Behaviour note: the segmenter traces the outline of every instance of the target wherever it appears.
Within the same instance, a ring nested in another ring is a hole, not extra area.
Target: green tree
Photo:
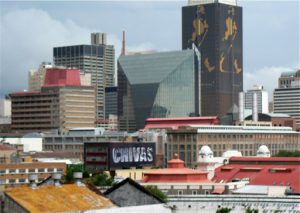
[[[86,182],[90,183],[96,186],[111,186],[113,181],[112,180],[110,176],[105,173],[98,173],[100,174],[95,174],[91,177],[85,179],[85,183]]]
[[[285,150],[281,150],[274,156],[277,157],[300,157],[300,150],[290,151]]]
[[[162,192],[162,191],[157,188],[157,186],[149,185],[144,187],[154,195],[162,200],[162,201],[167,202],[167,195]]]
[[[246,213],[259,213],[258,209],[251,209],[249,206],[246,210]]]
[[[218,213],[228,213],[232,210],[231,209],[226,207],[227,208],[220,208],[215,212]]]

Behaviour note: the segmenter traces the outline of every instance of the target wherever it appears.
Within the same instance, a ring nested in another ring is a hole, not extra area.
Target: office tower
[[[199,104],[200,100],[199,87],[199,73],[198,64],[200,57],[196,50],[182,50],[184,51],[161,52],[162,53],[142,54],[120,56],[118,62],[118,108],[119,130],[133,131],[144,128],[145,120],[150,117],[181,117],[196,116],[200,114]]]
[[[236,5],[236,1],[232,0],[191,0],[188,6],[182,7],[182,49],[190,49],[194,43],[201,53],[201,100],[202,116],[223,116],[232,109],[234,105],[238,106],[238,93],[243,91],[243,64],[242,31],[242,8]]]
[[[98,121],[104,119],[104,111],[105,87],[114,86],[115,52],[113,45],[108,45],[106,42],[106,33],[91,33],[91,45],[79,45],[59,47],[55,47],[53,50],[54,64],[59,66],[63,66],[75,68],[80,69],[81,72],[91,74],[92,81],[92,85],[96,87],[96,91],[97,97],[96,96],[97,105],[96,112]]]
[[[105,90],[105,119],[108,119],[109,117],[109,115],[113,115],[117,116],[118,112],[118,87],[114,86],[115,87],[106,87]]]
[[[96,118],[95,110],[96,106],[95,99],[95,88],[92,86],[82,86],[80,83],[80,71],[77,69],[70,69],[52,68],[47,70],[45,77],[45,81],[40,91],[29,91],[12,93],[10,94],[12,109],[12,123],[11,128],[12,130],[29,132],[34,131],[40,132],[43,131],[58,131],[62,133],[67,132],[69,129],[77,127],[94,127]]]
[[[296,124],[298,132],[300,129],[300,69],[297,70],[289,72],[283,72],[279,78],[278,84],[278,88],[274,90],[273,98],[274,112],[277,113],[282,113],[289,114],[291,117],[296,119]]]
[[[245,93],[244,91],[244,107],[245,111],[250,110],[252,110],[253,106],[253,95],[255,92],[257,99],[257,113],[269,113],[269,108],[268,93],[269,92],[265,91],[262,85],[256,85],[252,87],[254,88],[249,90],[248,89]]]
[[[37,69],[33,69],[29,71],[28,76],[28,90],[31,91],[39,91],[41,88],[44,82],[45,75],[46,71],[47,68],[51,68],[52,66],[53,65],[49,62],[42,62],[39,66],[39,68]]]

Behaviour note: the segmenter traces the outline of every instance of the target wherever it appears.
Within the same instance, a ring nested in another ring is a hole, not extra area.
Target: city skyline
[[[181,49],[181,7],[186,5],[188,1],[156,2],[158,1],[104,2],[98,2],[0,2],[1,8],[1,33],[0,96],[19,90],[27,89],[27,76],[29,69],[37,68],[42,61],[52,61],[52,48],[59,45],[88,44],[90,32],[104,32],[108,34],[108,44],[114,44],[117,58],[120,54],[122,30],[126,30],[126,42],[128,51],[141,50],[150,50],[165,51]],[[299,64],[299,1],[282,2],[278,1],[238,1],[238,5],[243,7],[244,19],[243,27],[244,33],[244,90],[251,88],[255,84],[263,84],[269,93],[277,86],[277,79],[281,72],[296,68]]]

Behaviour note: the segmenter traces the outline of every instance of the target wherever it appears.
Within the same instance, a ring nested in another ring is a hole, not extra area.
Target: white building
[[[10,124],[11,122],[11,100],[7,99],[0,99],[0,124]]]
[[[291,117],[296,119],[296,123],[298,131],[300,128],[300,68],[299,70],[292,72],[286,72],[282,73],[279,79],[278,84],[278,88],[274,90],[273,99],[274,109],[274,113],[280,113],[289,114]]]
[[[254,89],[246,90],[248,91],[244,92],[244,107],[245,111],[252,111],[253,105],[253,94],[256,93],[257,97],[257,113],[269,113],[269,107],[268,92],[264,90],[263,86],[261,85],[256,85],[252,88]]]

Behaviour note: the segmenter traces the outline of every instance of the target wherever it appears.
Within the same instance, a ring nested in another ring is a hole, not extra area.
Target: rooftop
[[[294,157],[288,158],[290,157],[231,157],[228,164],[218,167],[215,171],[215,175],[213,180],[217,182],[223,181],[224,182],[230,182],[234,181],[245,180],[249,181],[250,185],[281,186],[291,187],[291,188],[295,194],[300,194],[300,184],[299,180],[300,174],[300,158]]]
[[[85,186],[80,186],[73,184],[67,184],[60,186],[46,185],[33,189],[31,187],[25,186],[7,189],[5,194],[25,209],[31,212],[78,212],[95,209],[113,208],[118,207],[108,199],[103,196],[97,194],[89,189]]]
[[[69,85],[70,86],[79,86],[81,85],[80,80],[80,70],[76,69],[49,68],[46,72],[45,79],[43,87],[48,87],[65,86]]]

